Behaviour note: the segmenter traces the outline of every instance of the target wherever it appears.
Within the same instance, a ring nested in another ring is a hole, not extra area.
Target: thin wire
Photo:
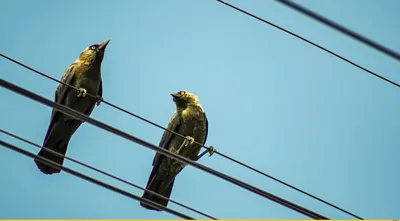
[[[248,12],[235,6],[221,0],[215,0],[223,4],[243,13],[247,15],[265,23],[282,31],[293,36],[306,42],[330,54],[354,66],[364,71],[389,83],[398,87],[400,87],[400,84],[397,83],[374,72],[351,61],[336,53],[305,38],[301,36],[279,26],[259,17]]]
[[[241,163],[241,162],[229,157],[230,156],[223,156],[233,161],[245,167],[263,175],[271,179],[288,187],[293,189],[310,197],[314,199],[332,207],[336,209],[354,217],[358,219],[363,220],[363,218],[342,208],[333,204],[318,197],[309,193],[294,186],[290,184],[278,179],[259,170],[252,168],[248,168],[248,166],[244,164]]]
[[[272,179],[278,182],[302,193],[312,197],[322,202],[327,203],[327,202],[316,197],[287,183],[276,178],[261,171],[243,163],[235,159],[217,151],[214,153],[241,165],[253,171]],[[186,137],[176,132],[164,127],[144,118],[133,113],[108,102],[103,99],[103,102],[114,108],[115,108],[127,114],[137,118],[159,128],[167,131],[183,138],[185,138]],[[30,70],[56,82],[61,83],[69,87],[76,89],[75,87],[71,86],[51,77],[51,76],[48,75],[43,73],[20,62],[5,55],[1,54],[0,55],[1,56],[13,62]],[[207,149],[209,149],[210,148],[198,142],[196,140],[195,143]],[[205,152],[201,155],[199,156],[201,156],[205,154]]]
[[[335,56],[344,61],[381,79],[398,87],[400,87],[400,85],[382,76],[359,65],[329,50],[294,33],[289,31],[263,19],[245,11],[221,0],[216,0],[222,3],[246,14],[283,31],[298,38]],[[343,29],[341,31],[361,41],[397,59],[400,59],[400,56],[394,52],[355,33],[320,16],[310,11],[300,6],[293,3],[289,2],[289,4],[300,11],[313,17],[317,15],[316,19],[321,21],[325,23],[332,23],[327,25],[333,26],[337,25],[336,29]],[[225,158],[241,165],[251,170],[267,177],[284,185],[315,199],[339,210],[359,219],[364,219],[356,215],[330,203],[315,196],[289,184],[263,172],[239,161],[222,153],[215,151],[215,153]],[[102,101],[108,105],[139,119],[183,138],[184,136],[159,125],[153,122],[133,113],[119,107],[102,99]],[[78,90],[78,88],[72,86],[64,83],[48,75],[44,74],[0,53],[1,56],[22,66],[45,77],[62,84],[75,89]],[[288,4],[288,1],[280,0],[276,0],[284,4]],[[208,150],[210,148],[195,141],[199,145],[200,145]],[[99,98],[88,93],[86,94],[94,98]]]
[[[41,162],[56,169],[60,169],[68,173],[80,178],[88,181],[105,188],[138,201],[147,203],[155,207],[163,210],[171,214],[175,215],[184,219],[188,219],[193,220],[194,218],[181,213],[153,202],[147,199],[144,199],[136,195],[130,193],[118,188],[111,185],[78,172],[69,168],[56,163],[41,156],[36,156],[32,153],[2,140],[0,140],[0,145],[29,157],[38,159]]]
[[[63,85],[74,89],[78,91],[80,90],[78,88],[71,85],[65,83],[44,73],[36,70],[33,68],[29,67],[29,66],[22,63],[12,58],[1,53],[0,52],[0,56],[21,66],[44,77],[59,83]],[[87,95],[93,98],[98,98],[100,97],[91,94],[87,92],[86,95]]]
[[[365,68],[337,54],[309,40],[290,31],[259,17],[233,5],[221,0],[215,0],[236,10],[256,19],[287,33],[304,41],[331,54],[346,62],[347,62],[367,72],[400,88],[400,85],[384,77]],[[261,171],[244,164],[228,156],[224,155],[224,157],[232,161],[267,177],[284,185],[302,193],[312,198],[341,211],[358,219],[363,219],[363,218],[337,206],[322,199],[285,182],[265,173]]]
[[[351,214],[351,213],[337,206],[326,201],[307,192],[285,182],[279,179],[265,173],[240,161],[237,160],[229,156],[217,151],[214,153],[231,161],[247,168],[253,171],[273,180],[306,195],[315,199],[330,206],[346,213]],[[102,101],[110,106],[123,112],[127,114],[137,118],[150,124],[180,137],[184,138],[186,137],[176,132],[155,123],[142,117],[108,102],[103,99]],[[26,65],[20,62],[5,55],[0,53],[0,57],[1,56],[21,66],[26,68],[47,78],[77,90],[75,87],[71,86],[60,81],[52,77]],[[210,148],[196,141],[195,141],[196,144],[200,145],[208,150]],[[203,152],[199,157],[200,158],[207,152]],[[356,216],[354,217],[361,218]]]
[[[320,15],[319,15],[312,11],[306,8],[291,1],[287,0],[275,0],[291,8],[292,9],[297,11],[323,23],[328,26],[337,30],[373,48],[399,61],[400,61],[400,55],[394,51],[369,39],[351,30]]]
[[[54,102],[37,94],[20,87],[2,79],[0,79],[0,85],[12,91],[55,109],[76,119],[90,124],[114,134],[145,147],[155,151],[165,156],[176,160],[182,163],[188,164],[203,171],[213,175],[234,184],[263,197],[300,213],[314,219],[329,219],[329,218],[291,202],[267,192],[259,188],[215,170],[165,149],[159,147],[141,139],[117,129],[90,117],[66,106]]]
[[[36,147],[40,148],[57,155],[69,160],[80,165],[95,171],[112,178],[139,189],[145,191],[169,201],[187,209],[207,217],[211,219],[217,220],[218,219],[207,214],[190,207],[164,196],[150,190],[140,187],[140,186],[113,175],[89,165],[62,154],[37,144],[24,138],[10,132],[4,130],[0,128],[0,132],[14,138],[29,144]]]
[[[101,101],[106,104],[120,111],[139,119],[143,121],[159,128],[167,131],[182,138],[186,138],[185,136],[162,126],[144,118],[132,112],[128,111],[101,98]],[[12,58],[1,53],[0,52],[0,56],[21,66],[44,77],[76,90],[80,90],[79,89],[71,85],[67,84],[48,75],[35,69],[28,66]],[[193,142],[195,143],[208,150],[210,148],[196,141]],[[86,95],[90,96],[90,97],[99,99],[101,97],[93,95],[89,93],[86,93]],[[214,152],[217,153],[217,151]]]

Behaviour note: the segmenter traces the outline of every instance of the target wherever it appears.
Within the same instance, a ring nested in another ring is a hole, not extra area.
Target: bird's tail
[[[162,198],[153,194],[149,192],[145,191],[142,197],[142,198],[147,199],[163,206],[167,207],[172,190],[174,184],[175,176],[174,174],[166,174],[165,175],[166,171],[159,171],[157,167],[153,167],[153,170],[150,176],[149,182],[145,188],[149,190],[159,194],[167,198],[167,199]],[[144,202],[140,202],[140,205],[145,208],[151,210],[162,211],[159,209],[149,205]],[[172,180],[171,182],[167,182],[168,180]]]
[[[57,134],[50,134],[48,138],[49,139],[46,139],[43,145],[45,147],[52,150],[64,155],[66,154],[67,148],[69,143],[70,137],[60,136],[55,135]],[[52,161],[57,164],[62,165],[63,165],[64,157],[59,156],[43,149],[41,149],[37,155],[45,158]],[[39,161],[40,160],[36,157],[34,160],[39,170],[45,174],[49,174],[49,175],[60,172],[60,169],[56,168],[54,168]]]

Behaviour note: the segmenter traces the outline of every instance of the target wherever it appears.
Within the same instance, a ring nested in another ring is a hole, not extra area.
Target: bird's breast
[[[87,74],[83,74],[79,76],[78,75],[76,82],[76,87],[78,88],[82,88],[86,89],[88,93],[95,95],[97,95],[100,86],[101,78],[99,73],[97,78],[97,76],[92,76]]]
[[[203,114],[202,114],[195,110],[189,110],[187,111],[182,113],[182,118],[181,131],[185,136],[189,136],[193,137],[196,141],[201,142],[203,141],[206,127],[206,122]]]

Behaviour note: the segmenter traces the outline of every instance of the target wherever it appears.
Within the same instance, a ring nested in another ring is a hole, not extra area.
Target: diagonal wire
[[[400,87],[400,84],[397,83],[389,79],[382,76],[377,73],[370,70],[360,65],[359,65],[352,61],[336,53],[305,38],[295,33],[281,27],[277,25],[259,17],[251,13],[237,7],[224,1],[220,0],[215,0],[238,11],[256,19],[265,23],[284,32],[304,41],[340,59],[364,71],[389,83],[398,87]]]
[[[70,174],[100,186],[138,201],[145,202],[155,207],[163,210],[169,213],[180,217],[184,219],[188,219],[192,220],[195,219],[179,212],[163,206],[146,199],[143,199],[140,197],[106,183],[83,174],[69,168],[56,163],[41,156],[37,156],[30,152],[11,144],[4,141],[0,139],[0,145],[19,153],[29,157],[33,158],[37,157],[38,160],[43,163],[54,168],[60,169]]]
[[[219,155],[229,160],[255,172],[260,174],[277,182],[308,196],[339,210],[348,213],[345,210],[309,193],[294,186],[283,181],[257,169],[246,164],[229,156],[215,150],[215,154]],[[127,114],[137,118],[159,128],[181,137],[184,138],[186,137],[176,132],[155,123],[142,117],[108,102],[103,99],[102,101],[110,106],[119,110]],[[0,53],[0,57],[1,56],[19,65],[40,75],[69,87],[73,88],[77,90],[77,88],[60,81],[46,74],[28,66],[16,60],[5,55]],[[196,141],[194,143],[198,144],[207,149],[210,148]],[[198,157],[202,157],[206,152],[204,152]],[[92,95],[88,96],[97,97]],[[348,214],[352,214],[349,211]],[[356,216],[354,217],[361,218]]]
[[[320,15],[319,15],[312,11],[308,9],[289,0],[275,0],[278,2],[283,4],[288,7],[295,10],[323,23],[328,26],[337,30],[353,38],[354,39],[359,41],[381,52],[399,61],[400,61],[400,55],[394,51],[361,35],[351,30]]]
[[[261,18],[247,12],[230,4],[220,0],[217,1],[259,20],[283,31],[300,39],[333,55],[375,76],[400,88],[400,85],[386,78],[363,67],[333,52],[296,34],[280,27]],[[285,182],[278,179],[259,170],[245,164],[233,158],[221,153],[217,151],[215,153],[225,158],[241,165],[251,170],[267,177],[304,194],[333,207],[341,211],[360,219],[362,218],[328,202],[306,192]],[[148,123],[174,134],[179,136],[184,137],[184,136],[161,126],[140,116],[128,111],[121,108],[115,105],[104,100],[101,100],[108,105],[128,114]],[[77,88],[70,85],[64,83],[58,80],[40,72],[2,54],[0,54],[1,56],[18,64],[24,67],[45,77],[62,84],[77,90]],[[376,49],[380,50],[379,47],[384,49],[380,51],[385,51],[390,53],[390,49],[385,49],[383,46],[377,45]],[[210,148],[195,141],[198,144],[207,149]],[[98,98],[98,96],[95,96],[88,93],[88,95],[94,98]],[[277,0],[280,2],[286,4],[288,1]],[[399,56],[393,52],[396,57],[395,58],[399,59]],[[288,3],[295,5],[294,3]],[[303,8],[302,8],[304,10],[308,10]]]
[[[384,77],[365,68],[339,55],[313,42],[292,32],[281,27],[246,11],[233,5],[221,0],[215,0],[227,6],[247,15],[265,23],[280,30],[300,39],[331,54],[346,62],[351,64],[375,76],[396,86],[400,88],[400,85]],[[280,180],[254,168],[249,168],[254,171],[280,183],[293,189],[306,195],[323,203],[341,211],[358,219],[363,219],[363,218],[348,211],[337,206],[322,199],[300,189],[292,185]],[[248,165],[244,165],[240,162],[238,162],[234,159],[229,159],[243,166],[248,168]],[[231,158],[228,156],[223,156],[226,158]]]
[[[141,190],[145,191],[162,198],[168,200],[173,203],[204,216],[208,217],[208,218],[216,220],[217,218],[214,217],[202,212],[190,207],[164,196],[150,190],[140,187],[140,186],[130,182],[111,174],[84,163],[67,156],[50,149],[37,144],[22,137],[12,133],[4,130],[0,128],[0,132],[14,138],[29,144],[36,147],[40,148],[57,155],[69,160],[80,165],[95,171],[112,178],[124,183]]]
[[[85,94],[93,98],[100,99],[104,103],[120,111],[132,116],[152,125],[169,132],[182,138],[186,138],[185,136],[162,126],[151,121],[132,112],[126,110],[103,99],[98,96],[93,95],[89,93]],[[0,56],[27,69],[40,75],[44,77],[59,83],[66,86],[74,89],[78,91],[79,89],[71,85],[67,84],[48,75],[18,61],[8,56],[1,53],[0,52]],[[197,144],[208,150],[210,149],[210,148],[196,141],[193,142]],[[217,153],[217,151],[214,152]]]
[[[327,202],[306,192],[287,183],[278,179],[259,170],[229,156],[215,150],[215,154],[219,155],[231,161],[247,168],[253,171],[282,184],[286,186],[302,193],[329,205],[331,204]],[[102,101],[110,106],[115,108],[127,114],[137,118],[159,128],[181,137],[184,138],[186,137],[176,132],[155,123],[142,117],[108,102],[103,99]],[[0,53],[0,57],[1,56],[15,63],[36,73],[40,75],[69,87],[73,88],[77,90],[77,88],[60,81],[46,74],[28,66],[16,60],[5,55]],[[194,143],[198,144],[207,149],[210,148],[196,141]],[[203,156],[207,152],[203,152],[199,157]],[[94,97],[94,95],[88,95]],[[337,207],[333,205],[335,208]]]
[[[205,172],[227,181],[243,188],[247,190],[270,200],[309,217],[315,219],[329,219],[329,218],[284,199],[267,192],[259,188],[210,168],[165,149],[159,147],[141,139],[103,123],[66,106],[59,104],[32,92],[11,83],[0,78],[0,85],[16,93],[41,103],[76,119],[90,124],[133,142],[157,152],[165,156],[176,160],[182,163],[190,165]]]

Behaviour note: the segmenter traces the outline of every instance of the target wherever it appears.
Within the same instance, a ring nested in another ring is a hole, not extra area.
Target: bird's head
[[[86,48],[80,55],[77,61],[80,62],[82,62],[88,64],[92,64],[96,63],[101,64],[102,61],[104,56],[105,50],[110,40],[108,40],[98,44],[94,44]]]
[[[175,93],[172,93],[171,96],[173,97],[173,101],[174,101],[178,109],[184,109],[189,105],[191,104],[192,105],[200,106],[199,99],[193,94],[184,90],[182,90]]]

